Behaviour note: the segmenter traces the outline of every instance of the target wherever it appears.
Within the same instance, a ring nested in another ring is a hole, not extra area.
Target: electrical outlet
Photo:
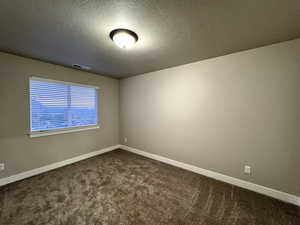
[[[127,137],[124,138],[124,143],[127,143]]]
[[[244,168],[244,173],[248,175],[251,175],[251,167],[247,165],[245,165]]]
[[[5,168],[5,164],[4,163],[0,163],[0,171],[4,170]]]

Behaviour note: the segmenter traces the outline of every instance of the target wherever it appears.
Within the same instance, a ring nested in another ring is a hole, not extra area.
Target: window
[[[57,81],[34,77],[30,77],[30,135],[31,137],[76,131],[81,130],[98,128],[98,88],[96,87]]]

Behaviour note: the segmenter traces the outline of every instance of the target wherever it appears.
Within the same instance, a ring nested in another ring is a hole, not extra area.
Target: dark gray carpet
[[[300,225],[300,208],[268,197],[174,167],[121,150],[118,150],[96,157],[5,186],[0,189],[0,225],[113,225],[222,225],[226,224],[245,225]]]

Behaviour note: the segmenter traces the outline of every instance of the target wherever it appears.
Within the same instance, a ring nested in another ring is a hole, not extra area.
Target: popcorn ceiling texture
[[[294,0],[253,0],[249,1],[231,0],[224,1],[216,0],[102,0],[45,1],[33,0],[26,1],[3,0],[0,3],[0,29],[6,32],[1,32],[0,39],[0,50],[62,65],[69,66],[73,64],[79,64],[90,67],[93,72],[118,78],[122,78],[154,71],[240,51],[294,39],[300,37],[300,1]],[[116,28],[126,28],[134,31],[140,36],[138,41],[130,51],[121,50],[109,39],[109,33]]]

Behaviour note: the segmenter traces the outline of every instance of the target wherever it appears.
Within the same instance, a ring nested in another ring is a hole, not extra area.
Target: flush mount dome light
[[[117,46],[121,48],[128,49],[130,48],[137,42],[138,38],[137,34],[134,32],[130,30],[126,29],[116,29],[110,32],[110,37],[112,40]]]

